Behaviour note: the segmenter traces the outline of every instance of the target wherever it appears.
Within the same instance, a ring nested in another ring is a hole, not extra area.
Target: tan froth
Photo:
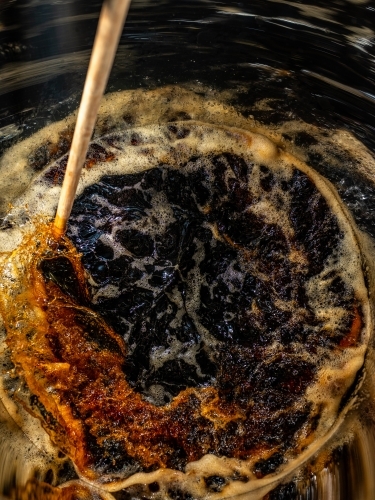
[[[255,165],[250,189],[253,196],[260,199],[251,209],[268,223],[280,226],[290,242],[288,258],[295,263],[301,273],[306,266],[306,258],[293,243],[293,228],[286,214],[278,212],[279,199],[286,208],[291,204],[290,195],[279,190],[265,195],[259,187],[259,165],[265,165],[280,178],[289,179],[294,168],[306,174],[322,195],[335,216],[344,235],[336,255],[326,262],[325,269],[306,284],[307,295],[328,333],[341,325],[343,310],[333,308],[321,297],[326,287],[325,274],[334,269],[348,286],[352,287],[362,312],[360,317],[354,316],[348,336],[343,345],[327,355],[322,349],[308,355],[318,365],[316,381],[306,392],[307,400],[317,412],[322,408],[317,429],[312,433],[305,427],[300,428],[297,447],[286,452],[284,464],[276,475],[258,479],[254,476],[254,462],[270,457],[273,450],[261,450],[245,460],[205,455],[190,462],[184,473],[161,467],[157,472],[136,474],[126,479],[119,477],[87,477],[92,480],[109,482],[104,487],[110,492],[136,484],[158,481],[162,486],[161,494],[171,484],[178,484],[198,498],[223,498],[248,492],[254,500],[269,491],[277,481],[290,474],[329,440],[340,425],[347,409],[338,414],[342,397],[352,385],[363,364],[372,329],[372,311],[363,274],[366,260],[360,249],[362,237],[332,185],[306,165],[301,159],[283,149],[286,145],[279,130],[267,130],[240,116],[237,111],[216,100],[199,96],[187,90],[171,87],[153,91],[132,91],[106,95],[102,105],[94,138],[95,143],[109,152],[111,160],[99,160],[84,170],[78,192],[97,182],[103,174],[112,175],[141,172],[168,163],[178,169],[193,156],[217,154],[227,151],[237,154]],[[0,173],[4,171],[0,192],[6,193],[3,206],[10,200],[14,206],[8,216],[9,222],[23,225],[4,231],[0,248],[4,255],[2,266],[2,314],[8,327],[17,314],[9,304],[13,296],[21,294],[31,285],[19,279],[30,264],[27,260],[27,248],[18,248],[25,235],[40,230],[34,221],[41,213],[47,220],[53,218],[59,192],[59,181],[54,182],[47,176],[59,163],[54,147],[70,134],[76,115],[72,116],[43,130],[9,150],[0,161]],[[17,402],[8,395],[3,383],[2,398],[9,411],[35,444],[49,441],[39,423],[21,409],[17,411]],[[204,403],[203,415],[224,426],[227,418],[244,418],[239,412],[234,415],[223,414],[210,395]],[[230,480],[221,493],[208,492],[203,478],[214,475],[229,477],[248,477],[247,481]],[[40,147],[47,148],[51,161],[38,172],[33,171],[30,159]],[[68,369],[66,364],[53,362],[49,368],[42,367],[46,376],[54,378]],[[166,122],[185,127],[190,133],[181,140],[170,133]],[[105,142],[105,134],[120,135],[122,147],[112,146]],[[36,329],[40,327],[43,313],[34,307]],[[161,219],[166,223],[171,222],[171,213],[166,207]],[[332,137],[342,146],[345,135],[338,133]],[[346,141],[346,146],[353,151],[358,145],[351,139]],[[20,372],[33,392],[31,378]],[[110,296],[116,292],[110,288],[99,293]],[[286,301],[279,307],[286,310],[294,306]],[[114,254],[118,256],[122,250],[113,243]],[[11,162],[15,171],[8,174],[6,169]],[[10,355],[3,344],[2,358]],[[61,446],[63,434],[53,441]],[[53,455],[54,446],[49,443],[47,451]],[[371,158],[364,152],[363,156],[369,166]],[[69,447],[65,448],[74,461],[74,454]],[[139,144],[132,144],[135,136],[140,137]],[[267,356],[271,356],[275,346],[270,346]],[[13,324],[13,338],[19,341]],[[217,228],[213,225],[212,232],[218,236]],[[56,414],[63,420],[63,415],[56,410]],[[27,303],[26,297],[16,298]],[[255,266],[253,272],[262,275]],[[210,334],[202,329],[202,336]],[[44,405],[49,404],[45,395]],[[18,319],[27,322],[27,317]]]

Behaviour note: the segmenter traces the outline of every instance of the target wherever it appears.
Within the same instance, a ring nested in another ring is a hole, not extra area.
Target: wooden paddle
[[[131,0],[105,0],[102,8],[84,87],[83,93],[79,109],[69,157],[53,227],[53,234],[57,240],[64,234],[71,211],[82,169],[86,156],[90,139],[91,139],[97,116],[99,105],[106,86],[127,13],[130,5]]]

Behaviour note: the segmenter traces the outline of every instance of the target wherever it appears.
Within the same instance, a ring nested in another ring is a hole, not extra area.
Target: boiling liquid
[[[260,132],[273,141],[260,140],[254,149],[256,160],[261,163],[272,162],[278,153],[274,144],[303,158],[305,151],[292,145],[291,138],[299,138],[299,144],[304,141],[310,151],[324,155],[328,166],[326,174],[334,180],[338,162],[344,158],[356,161],[356,175],[368,176],[373,166],[373,160],[365,148],[346,132],[333,131],[329,134],[301,123],[287,123],[275,130],[257,127],[254,121],[245,119],[234,110],[217,100],[204,99],[191,92],[181,89],[172,88],[151,92],[129,92],[106,96],[97,125],[95,146],[91,148],[80,194],[85,186],[98,181],[106,169],[106,162],[111,162],[111,173],[135,172],[155,166],[153,161],[157,156],[161,163],[166,160],[166,146],[158,147],[165,139],[158,132],[158,127],[137,130],[137,135],[130,129],[128,134],[124,129],[179,120],[196,120],[217,125],[224,125]],[[28,184],[46,164],[61,156],[68,147],[74,117],[40,132],[8,151],[2,160],[2,165],[14,164],[15,172],[5,172],[3,189],[5,201],[12,201],[17,206],[4,220],[4,226],[11,226],[14,220],[25,222],[25,231],[28,221],[41,212],[52,217],[57,200],[59,189],[58,185],[66,162],[65,158],[59,159],[49,171],[48,177],[34,182],[31,189],[14,202]],[[189,143],[202,154],[216,148],[222,131],[211,129],[198,126],[196,133],[184,139],[178,152],[182,160],[189,157]],[[10,231],[3,233],[3,251],[11,250],[22,240],[22,231]],[[133,143],[138,148],[131,158],[118,156],[114,161],[116,150],[123,141]],[[344,271],[348,283],[360,279],[360,274],[348,255]],[[228,475],[222,465],[207,462],[199,464],[199,469],[206,467],[205,473],[211,478],[218,469],[223,476]],[[227,496],[251,490],[251,486],[238,483],[223,490],[220,496]],[[352,192],[347,204],[357,213],[361,213],[361,197]],[[253,493],[255,499],[261,496],[280,479],[276,477],[264,481],[255,487],[265,486],[264,490]],[[100,143],[99,137],[111,130],[112,143],[109,153]],[[371,242],[365,235],[358,235],[366,253],[371,249]],[[351,422],[353,430],[358,424],[358,416],[352,412],[345,422]],[[43,444],[41,448],[50,450],[52,462],[57,460],[53,447]],[[311,294],[319,294],[319,283],[310,283]],[[272,202],[263,213],[272,218]],[[351,433],[347,432],[334,438],[345,441]],[[166,495],[165,490],[157,492],[148,491],[150,496]],[[160,396],[155,393],[146,395],[155,403]],[[218,486],[214,486],[209,495],[219,494]],[[335,195],[328,191],[327,195],[335,205]],[[38,426],[34,419],[28,417],[29,425]],[[142,134],[147,136],[142,152]],[[368,386],[369,379],[365,377],[366,390],[372,387]],[[338,166],[348,176],[352,173]],[[30,436],[36,435],[34,429],[28,432]],[[29,467],[30,461],[29,456],[24,465]],[[46,196],[46,180],[50,183]],[[282,478],[290,471],[286,470],[281,474]],[[330,420],[327,416],[327,425],[331,428]],[[116,135],[119,130],[122,134],[119,139]],[[371,354],[366,362],[371,364]],[[338,370],[343,368],[338,360]],[[265,101],[258,106],[267,106]],[[171,135],[177,132],[170,128]],[[113,289],[103,293],[114,293]],[[359,223],[366,224],[360,217]],[[371,271],[369,277],[371,287]],[[143,156],[140,160],[140,150]],[[322,466],[322,460],[317,467]]]

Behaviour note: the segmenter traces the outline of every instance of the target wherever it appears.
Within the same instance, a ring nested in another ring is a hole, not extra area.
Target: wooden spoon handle
[[[53,227],[53,235],[58,239],[64,234],[71,211],[83,165],[85,160],[90,139],[91,139],[97,116],[98,110],[108,79],[131,0],[105,0],[101,12],[83,92],[78,114],[67,166]]]

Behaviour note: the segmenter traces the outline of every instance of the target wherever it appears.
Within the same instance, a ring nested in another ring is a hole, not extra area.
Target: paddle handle
[[[103,95],[108,79],[131,0],[105,0],[100,15],[96,34],[78,114],[70,152],[53,227],[53,234],[58,239],[64,234],[71,211],[83,165],[87,154],[88,147],[94,128],[101,99]]]

